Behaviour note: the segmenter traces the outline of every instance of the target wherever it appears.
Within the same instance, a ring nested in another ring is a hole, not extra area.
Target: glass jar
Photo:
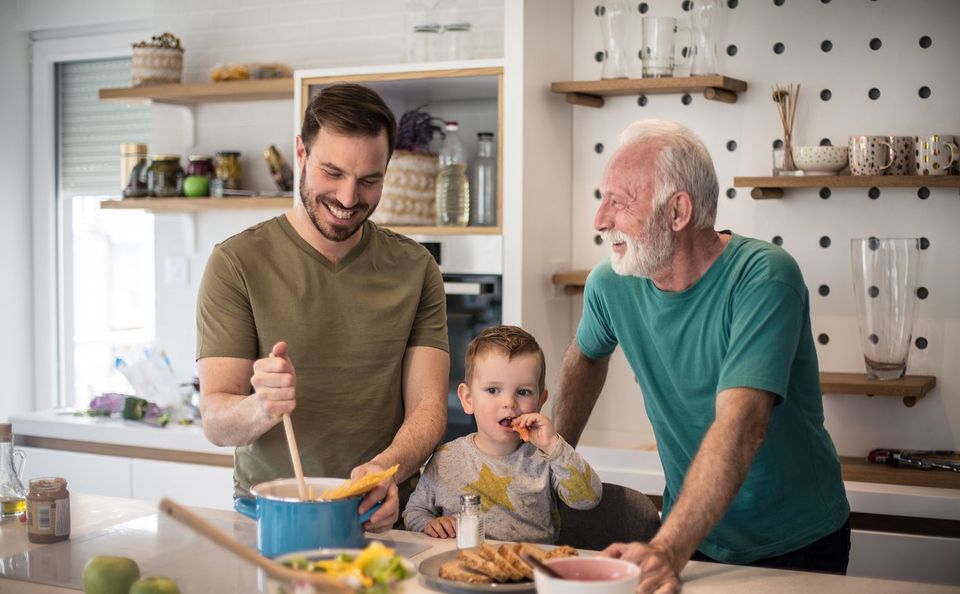
[[[179,155],[154,155],[147,171],[147,186],[149,197],[176,197],[181,195],[184,173],[179,162]]]
[[[208,155],[190,155],[188,158],[188,164],[186,174],[189,176],[197,175],[198,176],[204,176],[212,179],[214,171],[213,158]]]
[[[215,156],[215,174],[216,178],[222,181],[224,189],[233,190],[240,189],[241,168],[240,163],[240,151],[218,151]]]
[[[27,499],[27,526],[28,540],[32,543],[47,544],[62,541],[68,539],[70,534],[70,502],[66,479],[57,477],[51,478],[39,478],[30,481]]]
[[[25,456],[23,452],[13,447],[12,424],[2,423],[0,427],[0,518],[19,516],[26,508],[26,491],[21,480],[24,467]]]
[[[461,509],[456,519],[457,547],[461,549],[478,547],[484,542],[484,524],[481,506],[481,499],[479,495],[460,495],[460,505]]]
[[[123,197],[147,197],[147,190],[145,181],[145,172],[147,165],[147,145],[139,143],[122,143],[121,148],[121,188]]]

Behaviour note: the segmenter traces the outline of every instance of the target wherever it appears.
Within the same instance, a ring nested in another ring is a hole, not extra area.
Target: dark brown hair
[[[484,354],[491,351],[498,351],[511,359],[516,355],[533,354],[537,357],[540,369],[538,387],[541,393],[545,386],[545,357],[541,348],[533,336],[521,328],[508,325],[491,326],[485,330],[470,343],[465,358],[465,383],[470,383],[474,372],[477,360]]]
[[[388,161],[392,154],[397,140],[397,123],[393,113],[376,92],[369,88],[354,83],[337,83],[325,88],[311,100],[304,115],[301,133],[304,146],[309,153],[316,135],[322,127],[327,126],[338,133],[349,135],[376,138],[382,130],[386,130],[388,145]]]

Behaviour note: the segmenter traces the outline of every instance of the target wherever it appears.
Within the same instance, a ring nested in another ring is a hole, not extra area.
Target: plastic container
[[[451,121],[446,124],[446,133],[444,143],[438,159],[438,171],[436,185],[436,222],[438,226],[465,226],[469,223],[470,207],[470,193],[466,170],[467,165],[464,149],[458,134],[459,126],[457,122]]]

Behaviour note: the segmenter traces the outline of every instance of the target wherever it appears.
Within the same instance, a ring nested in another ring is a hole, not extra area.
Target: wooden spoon
[[[300,499],[305,501],[311,499],[305,481],[301,462],[290,415],[289,413],[284,413],[282,418],[287,442],[296,479],[297,479],[298,490]],[[280,343],[273,348],[270,354],[270,358],[279,357],[286,357],[286,345],[279,349],[277,348]]]
[[[159,509],[179,522],[248,562],[260,568],[271,577],[287,582],[310,583],[316,592],[351,593],[355,590],[321,573],[295,570],[264,556],[244,545],[231,535],[216,527],[184,507],[167,498],[163,498],[159,504]]]
[[[521,552],[520,557],[526,562],[547,575],[553,578],[560,579],[567,579],[546,564],[532,556],[525,553]]]

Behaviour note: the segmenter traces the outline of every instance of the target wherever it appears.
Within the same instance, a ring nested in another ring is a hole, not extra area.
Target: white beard
[[[631,237],[621,232],[613,230],[601,232],[602,238],[608,243],[625,243],[627,250],[622,254],[611,252],[611,266],[616,274],[626,276],[651,277],[660,272],[666,267],[673,255],[676,247],[676,238],[659,208],[655,208],[647,222],[642,237]]]

